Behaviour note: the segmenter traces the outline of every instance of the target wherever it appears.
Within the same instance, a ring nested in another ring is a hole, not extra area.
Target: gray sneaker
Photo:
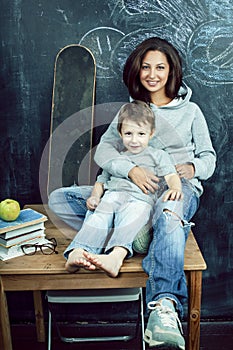
[[[148,308],[152,310],[150,314],[147,327],[145,331],[144,341],[148,343],[150,347],[154,347],[160,349],[180,349],[185,350],[185,341],[182,335],[182,328],[181,323],[176,312],[172,301],[168,299],[163,299],[159,302],[157,301],[155,302],[153,301],[148,304]]]

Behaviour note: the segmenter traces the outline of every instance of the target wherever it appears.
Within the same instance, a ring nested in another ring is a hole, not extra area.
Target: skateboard
[[[84,184],[89,185],[91,180],[92,142],[95,96],[96,66],[95,60],[91,51],[87,48],[83,46],[74,44],[65,47],[58,52],[55,62],[52,103],[48,165],[49,169],[48,174],[47,191],[49,195],[54,189],[75,184],[79,185]]]

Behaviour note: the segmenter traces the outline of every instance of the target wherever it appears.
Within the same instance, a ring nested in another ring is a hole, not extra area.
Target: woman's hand
[[[189,163],[190,164],[180,164],[176,165],[176,170],[180,178],[184,178],[189,179],[189,180],[193,178],[195,174],[195,169],[193,164]]]
[[[128,175],[131,180],[146,194],[148,194],[148,191],[152,193],[154,193],[158,188],[158,186],[159,178],[156,176],[151,172],[145,168],[144,168],[136,166],[135,167],[131,169]]]
[[[100,202],[100,198],[98,197],[92,196],[88,198],[86,202],[86,207],[87,205],[88,210],[93,210],[91,211],[95,210],[99,203]]]

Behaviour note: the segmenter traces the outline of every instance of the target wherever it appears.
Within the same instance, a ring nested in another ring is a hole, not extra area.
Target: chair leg
[[[202,281],[202,271],[190,271],[188,280],[189,288],[188,316],[188,350],[200,350],[200,326],[201,304]]]
[[[144,324],[144,308],[143,295],[143,291],[141,287],[140,290],[140,297],[141,313],[141,328],[142,344],[142,349],[145,350],[145,342],[143,338],[144,336],[144,329],[145,331]]]
[[[51,350],[51,346],[52,332],[52,327],[51,322],[52,324],[51,313],[49,309],[48,314],[48,350]]]

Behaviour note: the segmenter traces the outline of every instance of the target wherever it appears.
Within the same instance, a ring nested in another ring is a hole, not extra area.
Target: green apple
[[[6,199],[0,202],[0,218],[5,221],[13,221],[17,219],[20,213],[20,207],[19,203],[15,200],[11,199]]]

